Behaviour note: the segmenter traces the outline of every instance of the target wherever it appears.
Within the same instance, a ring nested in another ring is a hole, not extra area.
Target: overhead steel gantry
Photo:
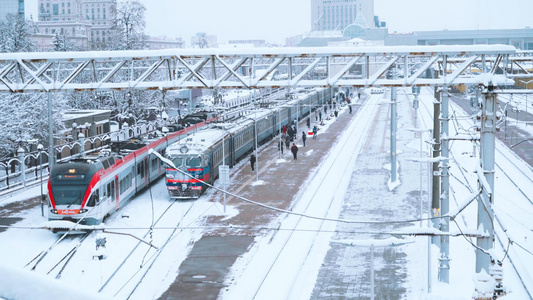
[[[238,49],[179,49],[128,51],[28,53],[0,54],[0,92],[22,93],[27,92],[136,90],[162,90],[202,88],[210,89],[225,88],[312,87],[361,87],[384,86],[442,86],[454,84],[487,84],[489,80],[498,83],[527,72],[531,69],[532,53],[517,53],[514,47],[503,45],[476,45],[472,46],[414,46],[351,48],[270,48]],[[431,78],[430,70],[442,70],[440,78]],[[395,71],[396,77],[390,76]]]

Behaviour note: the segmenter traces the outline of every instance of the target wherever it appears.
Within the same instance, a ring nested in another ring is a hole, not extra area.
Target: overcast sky
[[[310,0],[143,0],[139,0],[147,7],[147,32],[155,36],[182,37],[189,46],[191,36],[198,32],[205,32],[212,35],[217,35],[219,43],[237,39],[263,39],[272,42],[284,44],[286,37],[310,31]],[[403,32],[448,29],[514,29],[529,26],[533,28],[533,0],[375,0],[375,14],[388,24],[389,32]],[[26,0],[28,5],[36,7],[37,0]]]

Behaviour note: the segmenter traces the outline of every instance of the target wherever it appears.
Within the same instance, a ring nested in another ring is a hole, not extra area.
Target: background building
[[[93,45],[106,42],[110,42],[112,38],[115,19],[116,0],[82,0],[82,6],[81,15],[83,19],[91,23],[91,29],[90,40]]]
[[[533,50],[533,28],[525,28],[523,29],[469,30],[453,30],[431,31],[415,31],[410,33],[400,34],[395,33],[386,35],[385,40],[385,45],[468,45],[491,44],[499,44],[510,45],[522,50]]]
[[[151,37],[145,42],[147,46],[148,49],[154,50],[161,49],[165,49],[184,48],[184,41],[180,38],[169,38],[165,36],[161,37]]]
[[[38,21],[36,24],[39,29],[39,34],[42,40],[52,40],[56,35],[65,36],[72,45],[79,49],[86,49],[111,40],[115,19],[115,14],[116,0],[38,0]],[[40,48],[46,47],[47,42],[43,42],[43,44]]]
[[[343,31],[348,25],[352,24],[358,15],[359,13],[361,19],[365,19],[369,28],[374,28],[374,0],[311,0],[311,31]]]
[[[1,0],[0,3],[0,21],[4,20],[6,15],[9,14],[17,14],[21,17],[24,18],[25,11],[24,8],[24,0]]]

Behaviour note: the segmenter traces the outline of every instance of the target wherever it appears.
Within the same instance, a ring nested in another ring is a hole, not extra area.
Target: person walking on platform
[[[293,159],[296,160],[297,160],[297,156],[298,148],[294,142],[291,148],[291,151],[293,155]]]
[[[313,139],[316,139],[318,129],[316,125],[313,127]]]
[[[254,154],[251,154],[250,158],[250,162],[252,171],[253,173],[255,165],[256,161],[256,158]]]
[[[307,137],[305,132],[302,132],[302,140],[304,148],[306,144],[306,141]]]
[[[288,139],[289,141],[293,139],[294,134],[295,136],[295,131],[294,133],[292,126],[289,126],[287,131]]]
[[[310,123],[311,125],[310,118],[307,118],[306,123],[306,124],[308,128],[309,130],[310,128]]]
[[[348,105],[349,109],[349,113],[352,114],[352,108],[350,104]]]
[[[288,136],[285,141],[287,151],[288,149],[289,151],[290,143],[290,139]]]
[[[322,113],[320,110],[319,115],[319,121],[322,122]]]
[[[337,118],[338,116],[338,112],[336,109],[334,112],[335,117]]]
[[[286,136],[287,132],[287,128],[284,124],[282,128],[283,134],[285,134]]]

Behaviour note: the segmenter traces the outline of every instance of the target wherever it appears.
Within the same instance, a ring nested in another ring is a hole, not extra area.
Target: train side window
[[[155,159],[152,159],[151,168],[152,171],[154,171],[158,169],[157,158],[153,158]]]
[[[111,182],[107,184],[107,194],[108,196],[112,196],[112,182]]]
[[[97,192],[93,192],[89,198],[89,199],[87,203],[87,207],[94,207],[96,203],[97,199]]]
[[[144,165],[144,164],[145,163],[141,162],[137,165],[137,174],[140,175],[141,178],[144,178],[144,168],[145,170]]]

